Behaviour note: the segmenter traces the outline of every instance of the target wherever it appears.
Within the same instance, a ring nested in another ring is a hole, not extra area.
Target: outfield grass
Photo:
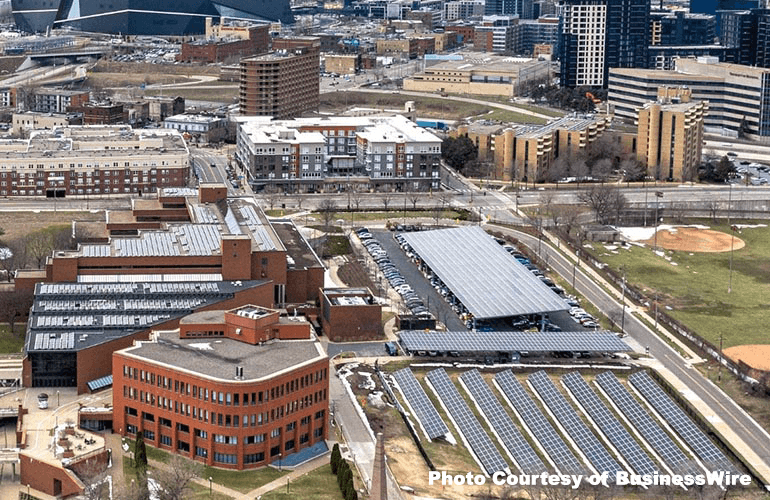
[[[715,345],[719,345],[720,334],[725,348],[737,345],[770,343],[770,337],[761,326],[767,317],[767,309],[770,303],[770,228],[766,228],[744,229],[737,236],[746,242],[746,247],[733,252],[732,292],[728,294],[728,284],[730,277],[730,252],[718,253],[695,253],[679,251],[665,251],[671,262],[653,254],[650,248],[631,247],[629,251],[621,249],[615,254],[605,251],[601,245],[595,245],[595,254],[617,272],[625,266],[628,281],[645,291],[651,298],[657,290],[661,299],[661,308],[669,306],[667,313],[684,324]],[[730,234],[730,228],[725,224],[704,223],[713,229]]]
[[[288,488],[288,492],[285,484],[279,488],[268,493],[262,496],[262,500],[293,500],[297,499],[316,500],[344,500],[337,483],[336,476],[331,473],[331,466],[327,464],[312,471],[290,482]]]

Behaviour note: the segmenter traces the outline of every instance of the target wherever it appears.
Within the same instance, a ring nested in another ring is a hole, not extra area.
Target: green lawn
[[[515,123],[538,124],[543,125],[547,123],[546,119],[512,111],[501,109],[495,109],[494,111],[483,117],[484,119],[504,122],[509,123]]]
[[[0,354],[11,354],[20,353],[23,347],[26,327],[23,322],[17,322],[14,327],[15,335],[10,333],[10,327],[6,324],[0,325]]]
[[[630,250],[619,249],[618,254],[607,253],[601,245],[595,245],[595,254],[617,271],[625,265],[628,281],[643,289],[647,289],[650,297],[656,289],[661,297],[661,307],[672,307],[666,312],[717,346],[721,334],[724,347],[756,343],[765,344],[770,343],[770,335],[761,326],[767,317],[767,311],[770,304],[770,228],[743,229],[737,236],[746,242],[745,248],[733,252],[732,292],[727,294],[730,275],[730,252],[718,253],[695,253],[676,251],[665,251],[672,261],[666,260],[653,254],[650,248],[631,246]],[[726,224],[705,223],[715,230],[731,233]]]
[[[293,500],[297,499],[310,500],[344,500],[340,491],[336,480],[336,476],[331,473],[331,466],[328,464],[314,470],[303,476],[289,483],[288,490],[285,484],[279,488],[268,493],[262,496],[262,500]]]

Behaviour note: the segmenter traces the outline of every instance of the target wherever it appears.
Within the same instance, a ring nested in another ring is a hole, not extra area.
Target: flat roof
[[[520,332],[516,331],[475,333],[471,332],[427,332],[420,330],[406,330],[400,332],[401,343],[407,351],[414,353],[418,351],[459,352],[539,352],[627,352],[633,350],[615,334],[610,332]]]
[[[243,381],[252,381],[278,375],[283,371],[293,369],[298,366],[328,358],[317,339],[299,340],[275,340],[259,345],[254,345],[227,338],[206,338],[180,339],[178,331],[157,332],[157,341],[140,342],[135,346],[118,352],[128,356],[166,366],[195,375],[220,380],[241,381],[235,379],[235,367],[243,367]]]
[[[568,310],[566,303],[537,277],[515,259],[477,225],[464,227],[404,234],[404,239],[450,289],[476,319],[487,319]]]

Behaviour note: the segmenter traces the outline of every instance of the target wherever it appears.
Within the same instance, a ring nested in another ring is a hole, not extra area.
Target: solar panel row
[[[539,457],[519,431],[477,370],[473,369],[461,375],[460,379],[468,392],[491,425],[503,446],[524,474],[539,474],[548,470]]]
[[[405,330],[400,333],[401,343],[408,352],[428,351],[449,352],[453,351],[462,352],[549,352],[553,351],[566,352],[618,352],[628,351],[632,349],[614,334],[607,332],[518,332],[519,331],[474,333],[464,332],[429,332],[414,330]]]
[[[539,371],[528,376],[528,381],[576,445],[582,452],[597,472],[608,472],[611,477],[615,477],[617,471],[625,471],[614,459],[593,433],[586,426],[569,403],[564,398],[544,371]]]
[[[611,412],[596,394],[591,389],[582,376],[576,372],[571,372],[562,377],[562,382],[584,410],[630,466],[635,474],[643,475],[658,472],[658,468],[633,437]]]
[[[603,372],[595,377],[595,382],[631,424],[655,451],[675,474],[696,474],[700,471],[667,434],[627,390],[612,372]]]
[[[654,381],[647,372],[641,371],[633,374],[628,378],[630,383],[693,451],[700,459],[703,465],[709,470],[722,470],[737,473],[737,469],[727,458],[709,439],[682,410]]]
[[[499,471],[508,471],[508,465],[498,451],[442,367],[429,372],[426,376],[437,395],[442,402],[457,428],[472,452],[477,458],[485,472],[489,475]]]
[[[394,373],[394,377],[400,390],[412,412],[419,421],[428,438],[432,440],[446,435],[449,431],[446,425],[440,416],[438,412],[409,368],[405,368]]]
[[[496,374],[494,378],[495,383],[516,413],[522,423],[547,454],[560,474],[586,474],[586,469],[578,460],[534,402],[523,387],[511,372],[506,370]]]

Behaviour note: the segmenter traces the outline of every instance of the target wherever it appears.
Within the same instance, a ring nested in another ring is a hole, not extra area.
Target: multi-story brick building
[[[194,311],[235,308],[245,304],[256,304],[263,307],[315,304],[323,281],[324,266],[292,223],[284,221],[269,222],[253,199],[228,199],[225,185],[203,185],[199,191],[188,189],[163,189],[156,199],[135,199],[131,211],[110,211],[107,221],[86,226],[98,242],[81,244],[77,250],[56,252],[41,270],[19,270],[15,282],[16,289],[35,292],[26,338],[23,378],[24,386],[76,386],[79,392],[86,392],[89,382],[110,374],[109,356],[116,350],[129,347],[133,341],[147,339],[151,328],[170,329],[178,327],[180,318]]]
[[[50,196],[152,192],[158,188],[186,185],[189,169],[189,151],[181,135],[175,131],[157,131],[150,134],[123,126],[102,127],[94,126],[71,126],[48,130],[38,130],[30,133],[30,138],[25,140],[0,140],[4,152],[0,160],[0,196]]]
[[[87,102],[77,105],[72,105],[68,107],[68,112],[82,113],[83,117],[83,123],[87,125],[113,125],[123,123],[124,116],[123,113],[123,105],[115,103],[95,103]]]
[[[240,65],[241,70],[239,94],[240,98],[240,114],[250,116],[270,116],[280,119],[293,118],[318,108],[320,96],[319,83],[320,61],[320,40],[312,37],[304,37],[300,39],[276,39],[273,43],[274,52],[268,54],[242,59]]]
[[[90,97],[88,92],[68,90],[64,89],[47,89],[43,87],[34,90],[25,96],[25,105],[29,111],[34,111],[44,113],[66,113],[70,107],[76,108],[84,105],[89,102]]]
[[[180,54],[176,56],[177,61],[208,63],[218,63],[235,60],[245,57],[268,52],[270,43],[269,30],[269,24],[256,24],[243,21],[236,21],[215,25],[211,25],[211,18],[206,19],[206,38],[189,42],[182,43]]]
[[[237,469],[255,468],[281,460],[291,454],[325,440],[327,435],[329,372],[327,356],[311,332],[310,324],[298,318],[280,318],[278,311],[247,305],[233,310],[198,313],[183,318],[177,330],[155,332],[150,340],[119,351],[113,355],[114,429],[120,434],[133,437],[141,430],[148,444],[218,467]]]
[[[440,181],[439,166],[442,140],[399,114],[392,117],[343,117],[307,118],[275,122],[265,118],[240,119],[236,155],[237,159],[250,173],[252,180],[263,187],[287,192],[341,190],[348,188],[352,178],[368,180],[369,188],[404,191],[438,189]]]

